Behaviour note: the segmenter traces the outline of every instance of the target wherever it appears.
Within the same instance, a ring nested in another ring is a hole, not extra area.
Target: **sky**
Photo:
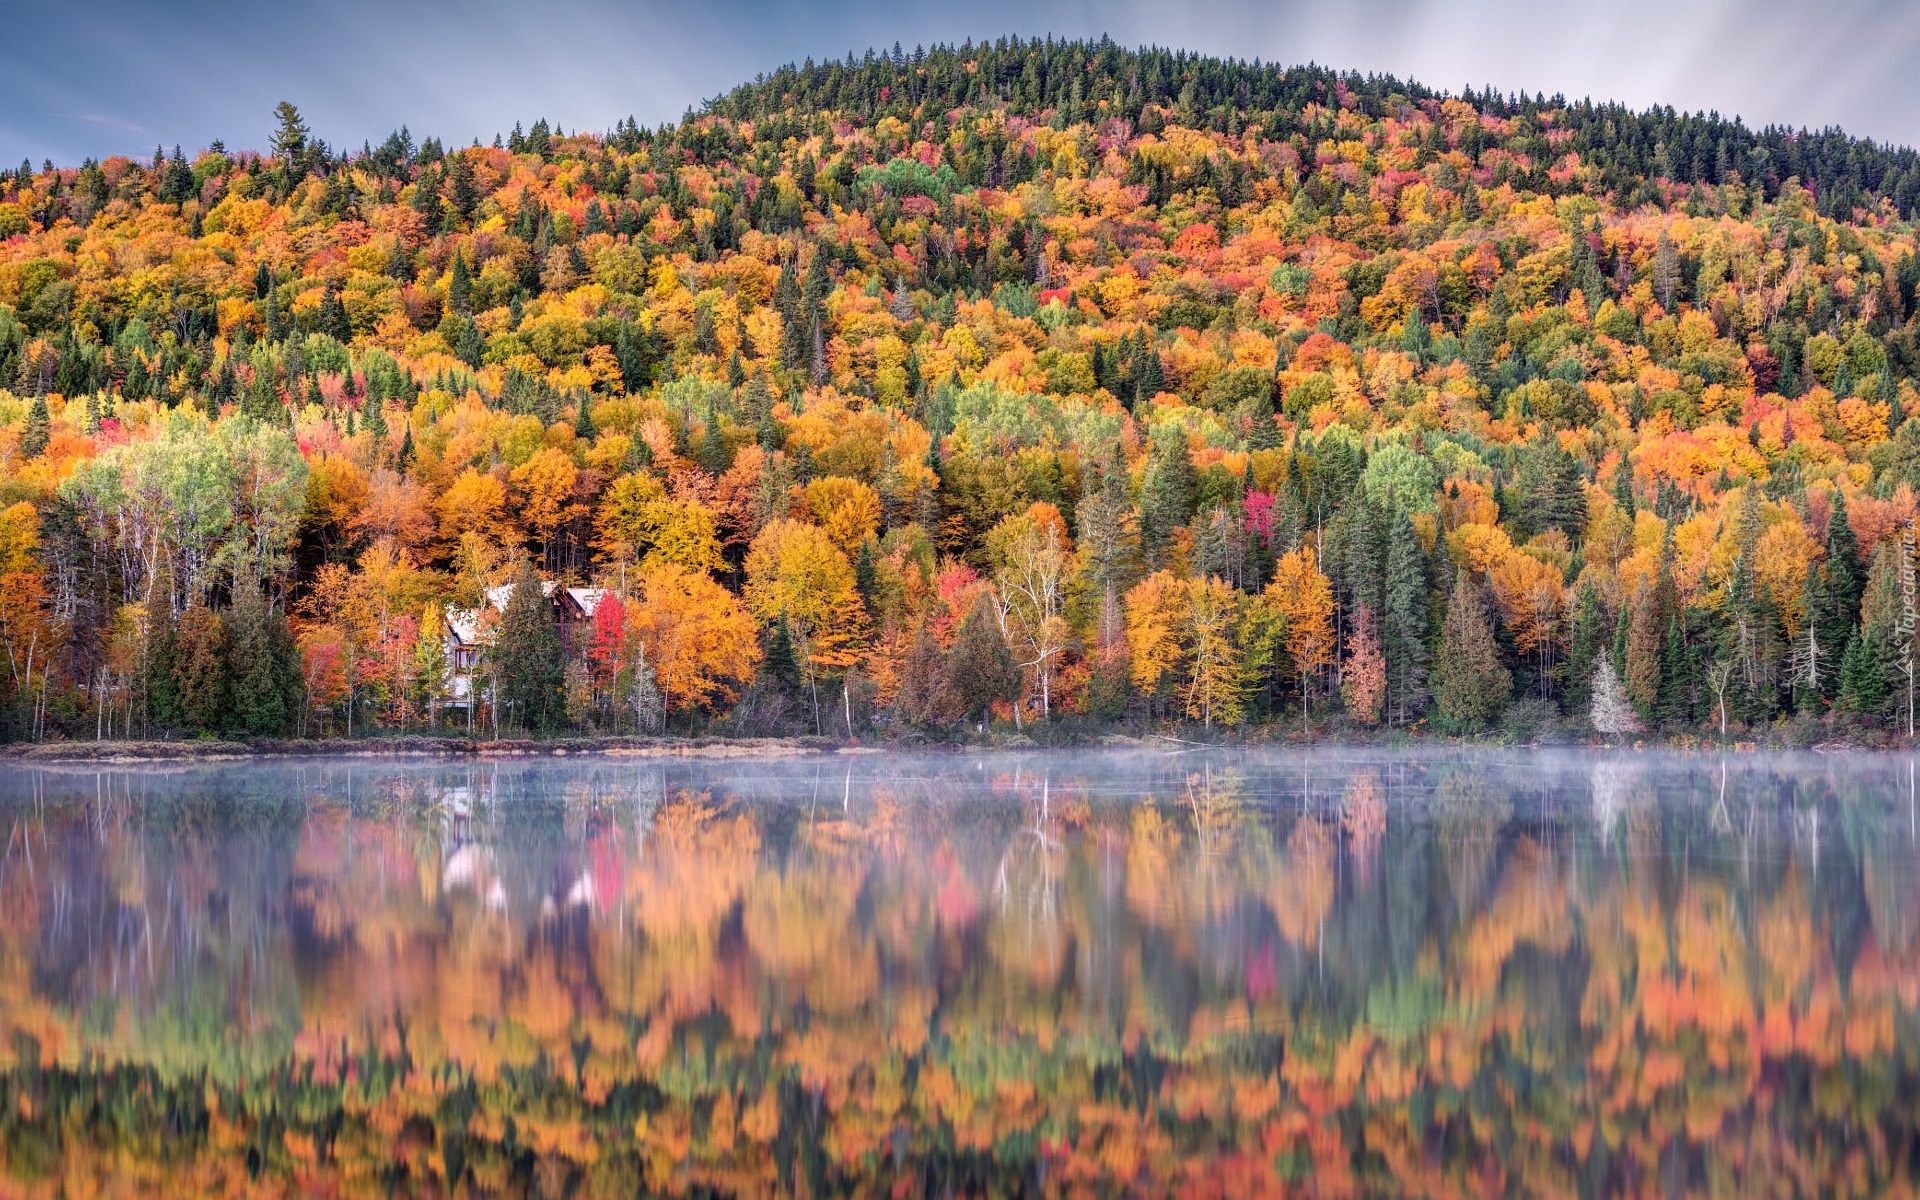
[[[1467,84],[1741,115],[1751,125],[1837,126],[1880,141],[1920,145],[1920,10],[1891,0],[1358,0],[1212,0],[1206,3],[1067,0],[424,0],[201,0],[16,3],[0,14],[0,164],[59,162],[182,145],[190,155],[219,137],[232,149],[266,147],[276,101],[294,101],[316,133],[338,148],[379,141],[399,125],[461,145],[543,117],[569,130],[604,130],[626,115],[655,126],[779,64],[892,46],[1012,36],[1112,37],[1123,45],[1156,44],[1285,65],[1313,61],[1343,69],[1386,72],[1456,92]]]

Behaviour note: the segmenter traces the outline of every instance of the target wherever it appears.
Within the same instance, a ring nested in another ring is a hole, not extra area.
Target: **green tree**
[[[1606,654],[1606,634],[1605,621],[1597,591],[1590,582],[1583,582],[1574,604],[1564,700],[1566,713],[1576,715],[1588,709],[1591,697],[1591,680],[1597,664]]]
[[[226,726],[235,732],[254,737],[269,737],[284,734],[296,715],[300,688],[297,670],[291,661],[292,639],[283,616],[268,602],[257,582],[248,579],[237,588],[226,617],[227,696],[229,705]]]
[[[307,149],[311,132],[294,103],[283,100],[276,105],[274,112],[278,125],[270,140],[270,146],[274,155],[290,163],[299,159]]]
[[[1429,586],[1425,554],[1405,508],[1396,508],[1388,534],[1382,615],[1382,642],[1388,682],[1387,699],[1391,724],[1405,724],[1417,718],[1427,705],[1426,683]]]
[[[31,458],[44,453],[50,443],[50,415],[45,394],[35,396],[29,411],[26,422],[18,443],[18,448],[22,457]]]
[[[993,703],[1017,698],[1021,674],[1000,627],[990,600],[982,591],[962,622],[948,656],[943,684],[955,707],[970,719],[978,722]]]
[[[1482,728],[1501,716],[1511,695],[1511,674],[1499,659],[1486,608],[1469,573],[1463,568],[1458,572],[1452,597],[1449,601],[1440,652],[1431,677],[1435,702],[1447,724],[1462,731]]]
[[[562,652],[551,605],[529,561],[522,562],[496,634],[494,656],[499,685],[499,698],[511,724],[540,736],[559,726],[564,717],[564,674]]]

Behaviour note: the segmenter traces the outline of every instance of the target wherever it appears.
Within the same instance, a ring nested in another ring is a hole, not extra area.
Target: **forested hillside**
[[[8,738],[357,734],[396,729],[959,733],[999,720],[1046,739],[1112,725],[1297,734],[1380,728],[1536,735],[1557,727],[1744,738],[1910,728],[1914,523],[1920,467],[1915,233],[1920,157],[1828,131],[1751,130],[1721,117],[1489,94],[1446,95],[1391,79],[1079,43],[1010,41],[790,67],[714,100],[671,127],[567,134],[542,122],[464,149],[398,132],[377,147],[330,148],[285,104],[265,153],[213,147],[0,175],[0,728]],[[536,581],[608,589],[587,623],[554,637]],[[467,708],[447,630],[471,613],[479,635]]]

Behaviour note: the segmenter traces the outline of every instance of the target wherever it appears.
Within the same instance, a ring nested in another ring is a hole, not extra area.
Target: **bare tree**
[[[1597,732],[1608,735],[1619,736],[1643,731],[1643,727],[1619,677],[1609,659],[1602,656],[1591,685],[1592,697],[1590,715],[1593,726]]]

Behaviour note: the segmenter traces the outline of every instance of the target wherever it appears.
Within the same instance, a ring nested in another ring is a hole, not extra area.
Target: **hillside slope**
[[[1430,91],[1408,82],[1081,43],[1006,42],[787,68],[718,98],[673,127],[563,136],[543,123],[465,150],[407,136],[341,155],[283,106],[270,155],[211,149],[0,175],[0,622],[0,717],[7,737],[334,734],[437,724],[617,732],[639,725],[749,733],[1101,721],[1326,729],[1603,727],[1754,736],[1797,713],[1796,734],[1908,726],[1912,615],[1901,586],[1920,470],[1914,231],[1920,164],[1911,150],[1657,110]],[[534,578],[595,590],[556,636]]]

